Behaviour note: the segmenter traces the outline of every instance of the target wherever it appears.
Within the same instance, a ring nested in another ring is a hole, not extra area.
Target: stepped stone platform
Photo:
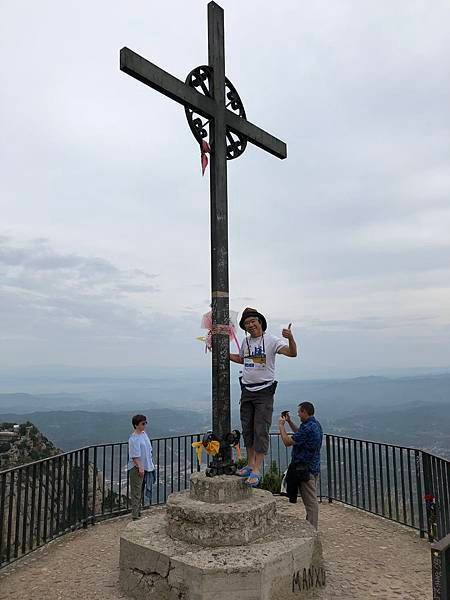
[[[387,520],[337,503],[329,504],[325,501],[320,506],[319,535],[322,543],[327,572],[327,587],[316,595],[321,600],[432,600],[431,579],[430,546],[415,531]],[[10,566],[0,570],[0,600],[10,600],[30,600],[125,600],[126,596],[119,590],[119,539],[131,521],[130,515],[102,522],[93,527],[67,534]],[[286,505],[292,510],[298,520],[304,520],[305,512],[301,503],[289,506],[285,498],[277,498],[277,510],[280,515]],[[159,506],[147,510],[144,517],[139,523],[145,524],[163,511]]]
[[[276,523],[276,502],[272,494],[262,490],[253,490],[236,477],[230,476],[207,478],[199,473],[191,477],[191,490],[169,496],[167,504],[167,533],[171,538],[205,546],[236,546],[250,543],[271,532]]]
[[[287,503],[277,515],[276,499],[267,491],[249,489],[242,480],[233,476],[208,478],[202,473],[192,475],[190,491],[172,494],[168,499],[167,508],[152,519],[134,522],[122,533],[120,552],[120,585],[123,592],[136,600],[204,600],[211,598],[218,600],[283,600],[310,598],[312,593],[326,586],[326,576],[322,555],[322,548],[316,531],[305,520],[300,520]]]

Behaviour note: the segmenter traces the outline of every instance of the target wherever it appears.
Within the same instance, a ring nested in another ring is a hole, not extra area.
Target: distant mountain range
[[[91,444],[126,440],[130,429],[130,416],[141,411],[149,417],[151,437],[161,437],[206,431],[210,426],[210,382],[196,379],[180,380],[137,378],[84,377],[80,378],[60,379],[55,383],[47,382],[43,393],[36,382],[37,393],[25,393],[17,386],[17,393],[0,393],[0,421],[32,422],[57,446],[67,450]],[[317,415],[325,430],[350,436],[424,448],[450,458],[450,372],[409,377],[392,378],[375,376],[346,379],[280,382],[275,399],[275,413],[288,408],[295,417],[299,401],[309,400],[315,404]],[[232,409],[233,425],[239,427],[239,388],[235,383],[232,387]],[[27,381],[27,390],[33,389],[32,384]],[[272,424],[276,425],[276,413]]]

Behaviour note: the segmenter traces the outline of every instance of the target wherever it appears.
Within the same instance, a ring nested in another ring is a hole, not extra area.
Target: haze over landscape
[[[3,371],[0,388],[0,421],[17,422],[31,421],[62,450],[69,450],[92,444],[126,440],[130,430],[130,415],[143,411],[149,418],[149,431],[152,438],[204,432],[211,427],[210,377],[208,373],[198,371],[160,374],[149,377],[132,371],[126,376],[124,372],[108,373],[87,372],[81,377],[78,370],[50,374],[50,370],[37,376],[36,371],[6,376]],[[318,416],[326,431],[358,438],[387,442],[427,449],[437,454],[450,458],[450,371],[440,373],[398,377],[369,376],[350,379],[294,380],[281,381],[276,394],[273,426],[276,430],[276,413],[288,408],[295,417],[297,404],[305,399],[314,402]],[[232,424],[240,429],[238,408],[239,390],[235,377],[232,386]],[[18,394],[11,390],[22,390]]]

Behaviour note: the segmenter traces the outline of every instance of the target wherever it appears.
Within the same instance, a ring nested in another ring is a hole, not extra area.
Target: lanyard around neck
[[[251,351],[249,343],[249,337],[252,337],[246,335],[246,340],[249,356],[251,356]],[[264,335],[264,331],[261,337],[261,338],[263,350],[263,354],[265,355],[265,346]]]

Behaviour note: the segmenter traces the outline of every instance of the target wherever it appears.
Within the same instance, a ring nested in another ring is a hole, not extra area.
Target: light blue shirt
[[[135,458],[139,458],[145,471],[153,471],[155,468],[152,458],[152,446],[150,440],[145,432],[141,433],[132,433],[129,438],[128,445],[129,455],[128,470],[132,469],[135,465],[132,459]]]

